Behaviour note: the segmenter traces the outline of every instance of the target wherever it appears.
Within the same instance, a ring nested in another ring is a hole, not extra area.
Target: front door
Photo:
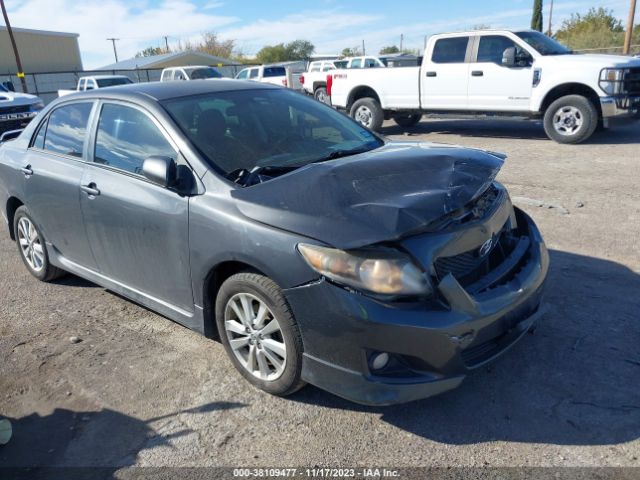
[[[87,232],[100,272],[108,278],[153,300],[188,313],[194,310],[189,261],[188,222],[189,198],[152,183],[142,176],[142,166],[144,159],[154,155],[170,157],[178,160],[179,155],[177,149],[157,122],[145,111],[126,103],[102,103],[95,131],[95,139],[92,143],[93,162],[88,163],[82,182],[81,205]]]
[[[477,58],[470,65],[469,88],[468,109],[483,111],[528,111],[533,87],[533,74],[532,59],[526,51],[509,38],[503,35],[483,35],[478,38]],[[509,67],[501,65],[504,51],[508,48],[516,48],[516,58],[521,59],[516,66]]]
[[[469,64],[466,60],[470,51],[470,36],[465,36],[439,38],[435,41],[429,61],[425,60],[424,67],[421,71],[421,105],[423,109],[444,110],[464,110],[467,106],[467,91],[469,80]]]
[[[25,178],[25,203],[34,219],[40,228],[49,246],[65,259],[90,269],[95,269],[96,265],[84,228],[80,204],[80,186],[85,167],[87,127],[94,103],[89,101],[62,105],[51,112],[47,119],[40,125],[36,135],[25,157],[22,167]]]

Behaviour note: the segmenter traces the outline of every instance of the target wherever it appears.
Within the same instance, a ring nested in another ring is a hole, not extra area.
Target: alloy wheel
[[[367,127],[370,127],[372,123],[373,115],[372,111],[365,105],[360,105],[357,109],[355,113],[355,118],[358,122]]]
[[[23,217],[19,219],[17,228],[18,240],[22,254],[28,265],[36,272],[40,272],[45,267],[44,247],[37,231],[30,219],[26,217]]]
[[[565,106],[558,109],[554,114],[553,121],[554,128],[560,135],[573,135],[582,127],[583,121],[583,114],[578,108],[571,106]]]
[[[267,305],[260,298],[248,293],[238,293],[230,298],[225,306],[224,321],[226,334],[233,353],[242,366],[255,377],[264,381],[272,381],[278,379],[284,371],[286,364],[287,353],[281,328],[277,319]]]

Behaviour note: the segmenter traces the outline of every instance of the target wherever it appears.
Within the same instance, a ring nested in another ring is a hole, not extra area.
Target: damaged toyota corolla
[[[220,338],[234,366],[252,384],[274,395],[292,394],[307,382],[358,403],[385,405],[428,397],[456,387],[468,373],[504,352],[524,334],[542,313],[541,297],[549,262],[546,247],[532,219],[511,204],[508,192],[494,180],[505,158],[498,154],[460,147],[414,142],[388,142],[327,106],[286,89],[249,82],[216,80],[209,82],[156,83],[123,86],[64,97],[50,104],[19,138],[0,148],[0,196],[2,211],[26,267],[37,278],[47,281],[69,272],[95,282],[206,335]]]

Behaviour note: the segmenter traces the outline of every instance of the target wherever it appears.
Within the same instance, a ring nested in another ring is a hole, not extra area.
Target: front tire
[[[33,276],[42,281],[47,282],[63,276],[66,272],[52,265],[49,261],[44,237],[37,227],[30,214],[26,206],[21,206],[15,211],[13,224],[14,234],[21,258],[27,269]]]
[[[420,122],[422,118],[422,114],[414,114],[410,115],[401,115],[394,117],[394,121],[397,125],[401,127],[406,128],[412,127],[416,125]]]
[[[547,136],[558,143],[569,144],[578,144],[588,139],[595,131],[598,125],[598,111],[594,104],[588,98],[578,95],[567,95],[556,100],[546,109],[544,116],[544,128]]]
[[[242,272],[232,276],[223,283],[217,295],[215,312],[218,331],[226,352],[237,370],[253,385],[273,395],[284,396],[294,393],[306,384],[301,379],[303,345],[299,329],[288,304],[281,290],[275,282],[266,276],[250,272]]]
[[[381,129],[384,119],[384,112],[380,104],[376,99],[369,97],[358,99],[352,106],[350,112],[350,116],[359,123],[369,129],[377,132]]]

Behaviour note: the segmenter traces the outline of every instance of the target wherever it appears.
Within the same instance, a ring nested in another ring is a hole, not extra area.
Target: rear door
[[[55,248],[65,259],[89,269],[96,270],[96,265],[87,238],[80,207],[80,186],[87,156],[87,128],[94,104],[93,100],[65,104],[53,110],[41,124],[26,154],[23,167],[25,178],[25,203],[44,235],[50,248]]]
[[[467,108],[467,90],[469,82],[469,60],[472,49],[472,43],[469,35],[445,37],[436,39],[429,58],[424,59],[425,64],[421,71],[421,105],[423,109],[458,110],[463,110]]]
[[[527,51],[513,40],[504,35],[482,35],[477,38],[477,44],[470,68],[470,75],[468,92],[469,100],[469,108],[474,110],[513,111],[528,111],[533,87],[533,59]],[[509,48],[516,48],[516,57],[521,59],[516,66],[509,67],[501,65],[504,51]]]
[[[82,182],[80,201],[88,235],[100,272],[110,279],[138,292],[155,301],[178,309],[182,314],[193,312],[193,301],[189,260],[188,225],[189,198],[150,182],[142,175],[142,162],[152,155],[168,156],[183,164],[177,148],[157,121],[145,110],[130,104],[118,102],[103,102],[94,126],[95,135],[90,146],[93,162],[88,163]]]

